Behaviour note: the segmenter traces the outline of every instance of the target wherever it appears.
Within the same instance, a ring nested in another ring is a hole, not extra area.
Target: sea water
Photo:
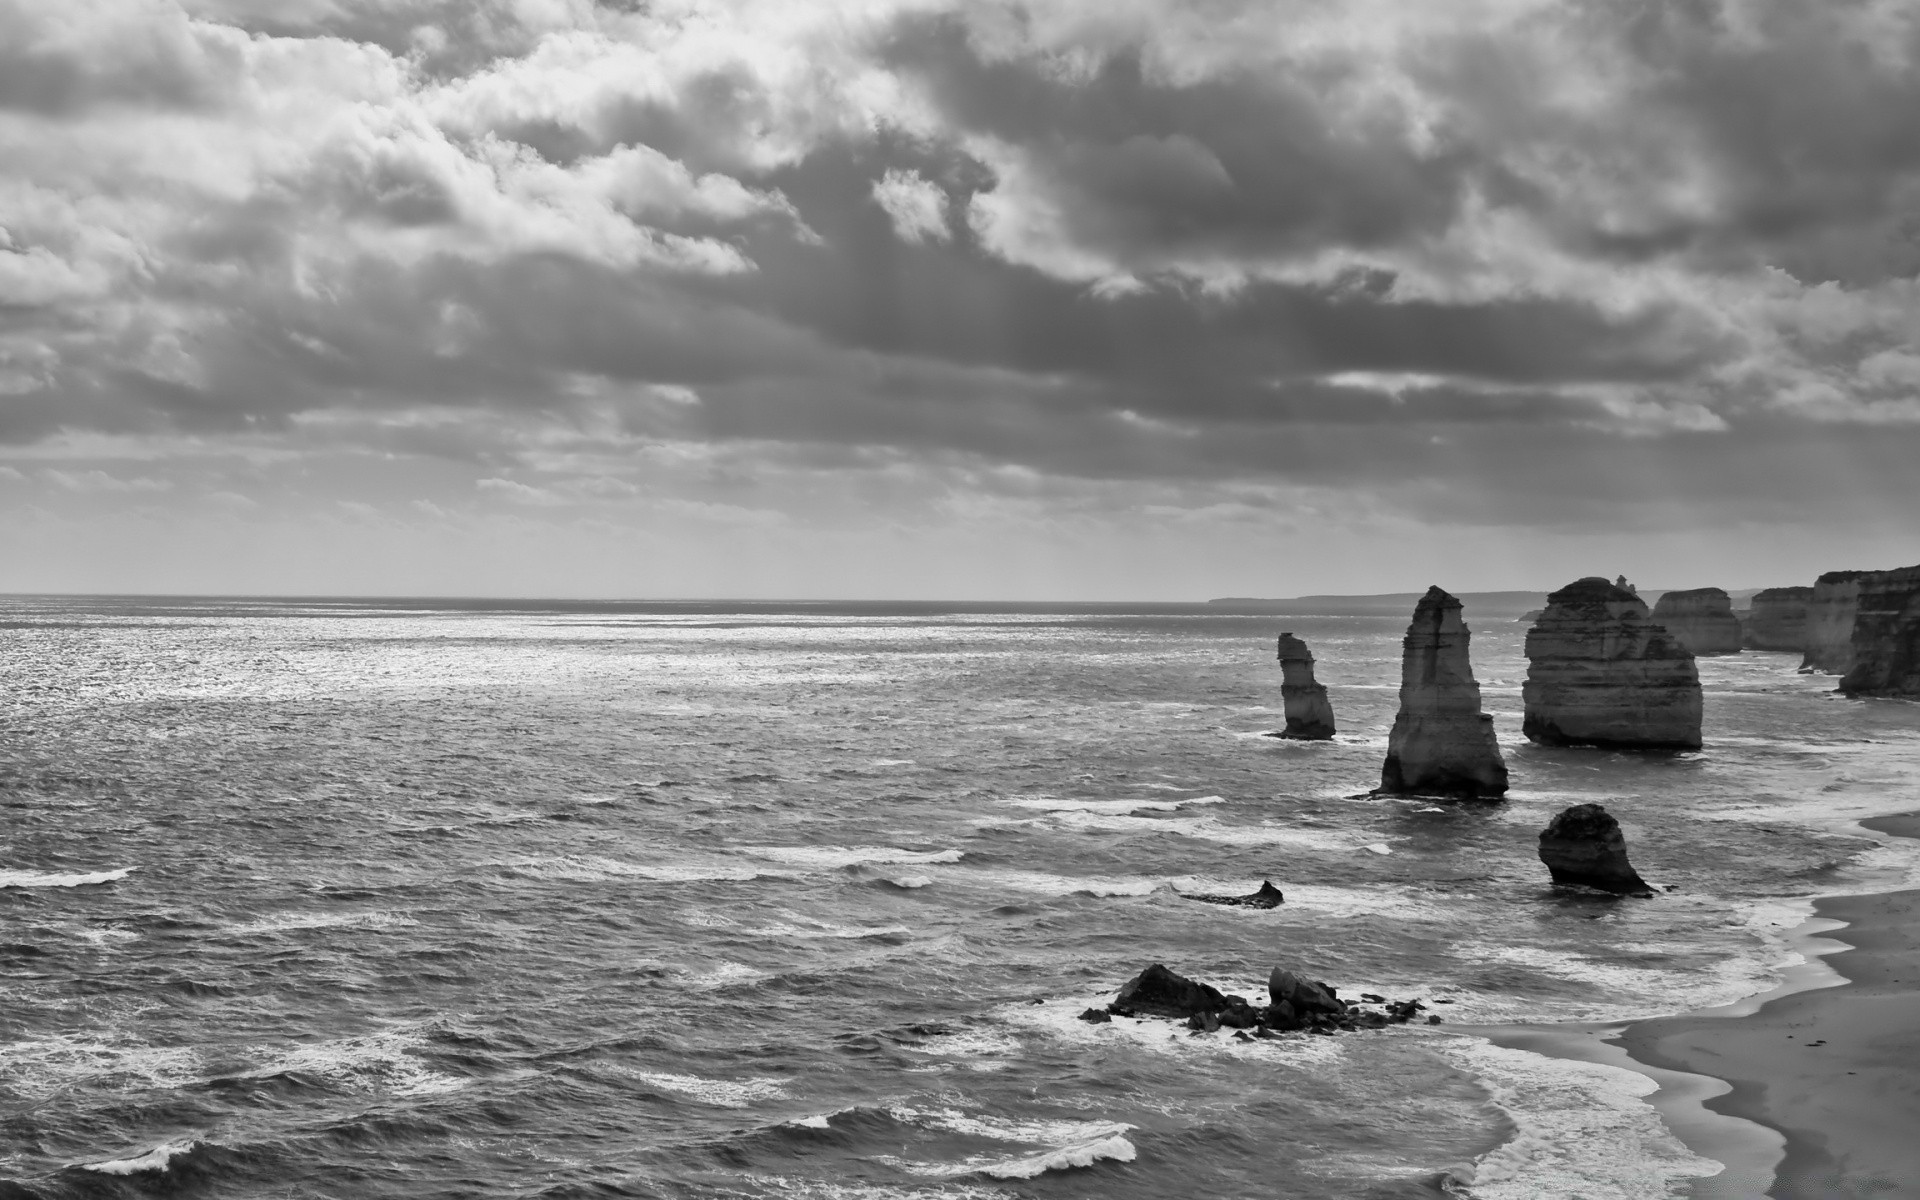
[[[1475,665],[1515,786],[1499,806],[1371,799],[1395,705],[1403,615],[1246,616],[1204,606],[460,604],[11,598],[0,603],[0,1173],[3,1195],[307,1197],[1165,1197],[1664,1197],[1714,1169],[1667,1133],[1635,1073],[1490,1046],[1473,1024],[1609,1020],[1719,1005],[1767,986],[1792,955],[1782,939],[1816,893],[1900,886],[1914,857],[1850,819],[1912,806],[1920,776],[1920,706],[1844,700],[1782,653],[1702,660],[1707,748],[1669,756],[1533,748],[1519,734],[1523,627],[1512,612],[1469,612]],[[1425,999],[1444,1024],[1249,1044],[1156,1021],[1078,1021],[1154,961],[1258,1001],[1274,964],[1356,991]],[[1548,888],[1535,839],[1555,811],[1590,800],[1616,813],[1657,899],[1618,901]],[[1283,742],[1273,636],[1284,627],[1309,641],[1341,727],[1331,743]],[[1272,912],[1213,907],[1180,894],[1249,892],[1270,878],[1288,898]]]

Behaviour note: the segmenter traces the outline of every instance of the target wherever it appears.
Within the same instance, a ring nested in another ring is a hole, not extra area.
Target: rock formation
[[[1857,606],[1850,644],[1852,663],[1837,687],[1846,695],[1920,698],[1920,566],[1863,575],[1857,581]]]
[[[1256,1008],[1241,996],[1228,994],[1186,978],[1156,962],[1122,987],[1116,999],[1103,1009],[1089,1007],[1079,1018],[1090,1023],[1108,1023],[1116,1016],[1134,1018],[1145,1016],[1185,1019],[1191,1030],[1209,1033],[1224,1028],[1240,1031],[1253,1030],[1253,1037],[1272,1037],[1276,1031],[1307,1031],[1323,1034],[1408,1023],[1426,1006],[1419,999],[1392,1001],[1383,996],[1362,993],[1360,999],[1383,1007],[1373,1010],[1340,999],[1332,986],[1309,980],[1283,968],[1274,968],[1269,979],[1270,1004]]]
[[[1852,667],[1852,633],[1858,601],[1860,579],[1871,572],[1850,570],[1827,572],[1818,577],[1808,604],[1805,631],[1806,645],[1800,671],[1804,673],[1823,673],[1845,675]]]
[[[1701,743],[1702,698],[1694,656],[1665,629],[1653,621],[1642,599],[1598,576],[1580,579],[1552,594],[1546,611],[1525,638],[1530,671],[1523,687],[1525,736],[1540,744],[1647,749],[1698,749]]]
[[[1460,601],[1438,587],[1431,587],[1419,603],[1404,639],[1400,709],[1392,728],[1379,794],[1426,794],[1497,800],[1508,790],[1508,772],[1502,760],[1491,717],[1481,711],[1481,695],[1469,661],[1469,631],[1462,618]]]
[[[1183,898],[1217,905],[1266,909],[1272,909],[1284,903],[1284,893],[1269,881],[1264,881],[1255,892],[1242,896],[1189,893],[1179,893]]]
[[[1742,647],[1742,629],[1739,620],[1733,613],[1728,595],[1722,588],[1702,588],[1662,593],[1652,611],[1652,620],[1662,626],[1696,657],[1739,653]]]
[[[1752,598],[1750,613],[1743,626],[1743,643],[1746,648],[1759,650],[1805,652],[1807,645],[1807,626],[1808,606],[1814,594],[1814,588],[1801,586],[1764,589]]]
[[[1277,652],[1283,673],[1282,694],[1286,722],[1282,737],[1301,740],[1323,740],[1333,738],[1335,731],[1334,717],[1325,687],[1315,681],[1313,668],[1314,660],[1305,643],[1290,632],[1279,634]]]
[[[1588,803],[1569,807],[1553,818],[1539,838],[1539,857],[1549,870],[1553,884],[1585,886],[1616,893],[1649,896],[1653,892],[1631,867],[1618,821],[1600,805]]]

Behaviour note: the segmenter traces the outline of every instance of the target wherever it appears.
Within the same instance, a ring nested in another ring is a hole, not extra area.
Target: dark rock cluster
[[[1426,1007],[1420,1000],[1391,1001],[1370,993],[1361,993],[1360,1000],[1380,1007],[1370,1008],[1340,999],[1332,986],[1307,979],[1284,968],[1274,968],[1268,983],[1269,1004],[1257,1007],[1244,998],[1186,978],[1156,962],[1127,982],[1107,1008],[1089,1008],[1080,1018],[1091,1023],[1110,1022],[1114,1016],[1135,1017],[1146,1016],[1182,1020],[1195,1032],[1212,1032],[1225,1028],[1241,1039],[1270,1037],[1279,1032],[1303,1031],[1324,1034],[1409,1023]],[[1428,1017],[1429,1023],[1438,1023],[1438,1017]]]

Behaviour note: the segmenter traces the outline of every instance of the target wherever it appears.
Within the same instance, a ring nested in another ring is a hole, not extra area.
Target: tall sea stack
[[[1805,651],[1800,671],[1806,673],[1823,673],[1845,675],[1853,666],[1852,633],[1858,602],[1861,578],[1873,572],[1848,570],[1827,572],[1817,578],[1807,610]]]
[[[1728,594],[1720,588],[1710,587],[1668,592],[1661,595],[1652,611],[1652,620],[1663,627],[1694,655],[1702,656],[1740,653],[1742,646],[1742,631],[1739,619],[1734,615]]]
[[[1746,648],[1758,650],[1804,652],[1807,647],[1807,613],[1814,591],[1812,587],[1801,586],[1764,589],[1752,598],[1750,614],[1743,626],[1743,643]]]
[[[1633,593],[1599,577],[1582,578],[1550,595],[1548,607],[1525,638],[1530,671],[1523,687],[1526,737],[1540,744],[1645,749],[1698,749],[1701,745],[1702,696],[1694,657],[1673,635],[1652,620],[1644,602]]]
[[[1283,672],[1282,695],[1286,722],[1282,737],[1300,740],[1324,740],[1332,738],[1335,732],[1334,717],[1325,687],[1315,681],[1313,668],[1314,660],[1305,643],[1290,632],[1284,632],[1278,637],[1278,658]]]
[[[1869,573],[1857,579],[1857,605],[1850,643],[1852,664],[1837,686],[1846,695],[1920,698],[1920,565],[1890,571]]]
[[[1470,669],[1469,630],[1462,619],[1462,603],[1439,587],[1431,587],[1418,604],[1403,642],[1403,668],[1399,712],[1391,731],[1379,792],[1389,794],[1430,794],[1464,798],[1499,799],[1508,791],[1508,772],[1502,760],[1491,716],[1481,712],[1481,693]]]

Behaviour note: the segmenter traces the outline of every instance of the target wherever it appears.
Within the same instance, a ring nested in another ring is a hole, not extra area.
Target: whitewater
[[[12,598],[0,612],[0,1196],[889,1198],[986,1197],[1664,1197],[1717,1170],[1666,1131],[1641,1074],[1490,1045],[1476,1025],[1628,1019],[1722,1005],[1767,988],[1797,959],[1787,937],[1816,894],[1896,888],[1919,878],[1913,845],[1861,831],[1856,818],[1910,808],[1920,776],[1920,705],[1844,700],[1782,653],[1702,660],[1706,748],[1686,755],[1536,749],[1520,736],[1521,626],[1511,611],[1464,612],[1515,789],[1499,806],[1371,799],[1394,709],[1404,615],[1253,616],[1207,606],[781,605]],[[1424,998],[1442,1025],[1248,1043],[1155,1022],[1082,1023],[1077,1015],[1152,961],[1258,1001],[1269,967],[1282,964],[1348,991]],[[1591,800],[1617,814],[1656,900],[1616,901],[1548,888],[1534,840],[1555,811]],[[1283,742],[1274,636],[1285,628],[1308,640],[1341,725],[1332,743]],[[1269,912],[1197,904],[1181,892],[1250,892],[1266,879],[1288,896]]]

